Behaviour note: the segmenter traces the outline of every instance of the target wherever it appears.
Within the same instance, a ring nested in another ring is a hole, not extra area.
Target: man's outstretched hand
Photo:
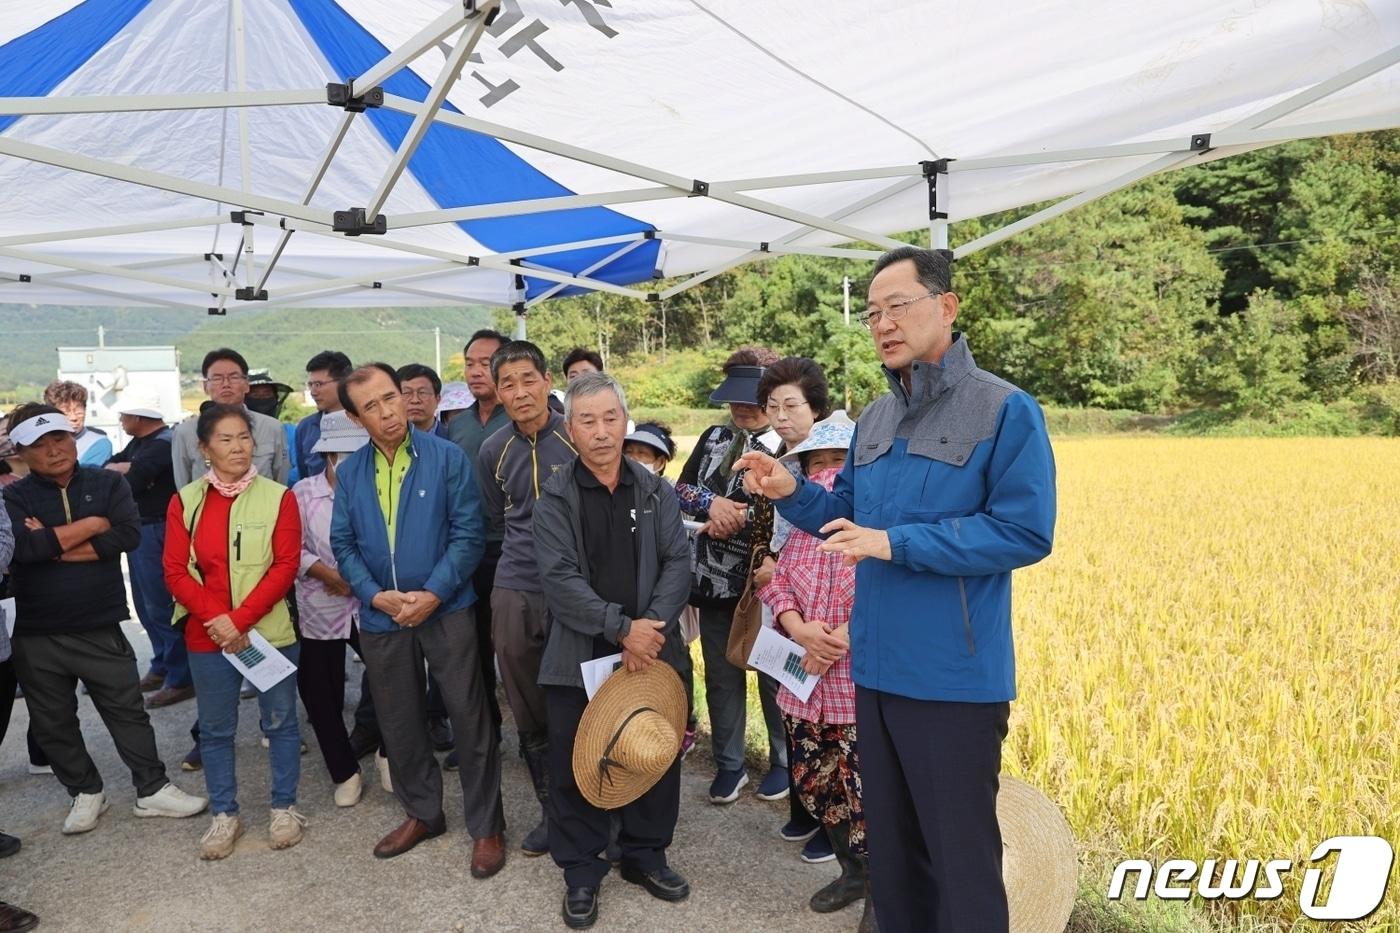
[[[746,471],[743,478],[744,489],[751,494],[761,495],[773,500],[782,499],[793,494],[797,487],[796,479],[777,459],[758,451],[751,451],[738,458],[733,465],[734,471]]]

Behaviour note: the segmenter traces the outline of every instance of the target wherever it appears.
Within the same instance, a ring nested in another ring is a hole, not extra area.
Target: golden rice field
[[[1054,555],[1015,577],[1015,608],[1019,693],[1005,750],[1005,770],[1040,787],[1063,808],[1085,854],[1085,884],[1103,890],[1095,872],[1119,858],[1292,858],[1282,898],[1212,910],[1211,926],[1285,928],[1298,917],[1302,867],[1313,846],[1328,836],[1373,834],[1400,843],[1400,441],[1381,439],[1193,439],[1124,437],[1058,439],[1059,516]],[[1400,882],[1396,868],[1385,900],[1365,929],[1400,929]]]

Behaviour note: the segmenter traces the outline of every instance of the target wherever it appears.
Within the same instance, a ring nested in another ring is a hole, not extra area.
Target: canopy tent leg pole
[[[390,165],[365,209],[366,223],[373,223],[403,171],[433,123],[435,117],[458,78],[469,56],[477,45],[486,28],[486,20],[499,6],[499,0],[486,0],[463,31],[400,145]]]
[[[515,318],[515,323],[513,331],[513,339],[518,340],[527,340],[527,327],[526,314],[522,312],[517,312]]]

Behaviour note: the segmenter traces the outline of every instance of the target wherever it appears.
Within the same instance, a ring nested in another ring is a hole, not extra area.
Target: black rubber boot
[[[536,796],[540,803],[542,812],[539,824],[526,835],[521,844],[521,848],[524,854],[531,857],[544,855],[549,852],[548,811],[548,760],[549,746],[547,735],[542,732],[534,735],[520,734],[520,748],[530,773]]]
[[[840,876],[814,894],[809,901],[812,910],[819,913],[827,913],[840,910],[865,896],[867,878],[866,861],[863,857],[857,857],[852,854],[849,843],[849,822],[825,826],[841,869]]]

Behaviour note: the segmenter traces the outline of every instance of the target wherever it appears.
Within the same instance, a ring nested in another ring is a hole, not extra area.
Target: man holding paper
[[[591,926],[597,919],[599,889],[611,866],[601,855],[609,842],[609,814],[589,803],[579,791],[572,763],[576,734],[587,703],[581,663],[620,653],[627,670],[638,671],[660,662],[679,667],[685,649],[677,622],[689,596],[689,548],[675,495],[662,479],[622,455],[629,417],[622,387],[605,373],[585,373],[570,383],[565,398],[565,422],[579,458],[547,480],[533,511],[536,557],[552,621],[540,668],[539,683],[544,687],[549,735],[549,851],[565,875],[564,922],[573,929]],[[689,883],[665,861],[679,812],[680,764],[678,734],[675,760],[662,778],[643,795],[621,809],[622,877],[663,900],[677,901],[689,896]]]

